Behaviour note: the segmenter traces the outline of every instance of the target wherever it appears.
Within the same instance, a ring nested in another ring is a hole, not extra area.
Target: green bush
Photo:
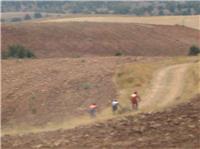
[[[115,56],[122,56],[124,54],[120,51],[119,51],[115,53]]]
[[[42,14],[40,13],[34,13],[34,18],[42,18]]]
[[[199,48],[196,46],[192,46],[189,51],[189,54],[187,55],[194,56],[195,56],[199,54],[200,52],[200,48]]]
[[[2,51],[1,53],[2,59],[11,58],[9,57],[14,58],[33,58],[36,56],[29,50],[24,48],[23,46],[19,45],[13,45],[9,47],[7,51]]]

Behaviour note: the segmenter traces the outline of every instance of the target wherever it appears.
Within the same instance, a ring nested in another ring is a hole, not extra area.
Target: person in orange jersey
[[[96,103],[92,103],[89,107],[89,112],[92,118],[96,117],[96,111],[97,107]]]

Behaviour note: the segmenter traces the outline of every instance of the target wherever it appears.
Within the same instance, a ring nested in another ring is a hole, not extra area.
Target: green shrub
[[[40,13],[34,13],[34,18],[42,18],[42,14]]]
[[[200,48],[197,47],[197,46],[194,46],[190,47],[190,49],[188,55],[193,56],[195,56],[199,54],[200,52]]]
[[[115,53],[115,56],[122,56],[124,54],[120,51],[119,51]]]
[[[2,59],[11,58],[9,57],[14,58],[33,58],[35,57],[34,53],[33,53],[29,50],[24,48],[23,46],[19,45],[13,45],[9,47],[7,51],[2,51]]]

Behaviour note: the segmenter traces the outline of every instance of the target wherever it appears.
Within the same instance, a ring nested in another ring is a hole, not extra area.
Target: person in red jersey
[[[133,111],[134,109],[138,110],[138,102],[142,100],[141,99],[136,90],[131,96],[130,100],[131,100],[132,107]]]

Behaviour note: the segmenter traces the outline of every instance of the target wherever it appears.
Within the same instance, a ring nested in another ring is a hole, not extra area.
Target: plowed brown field
[[[200,31],[194,29],[183,27],[184,26],[156,25],[137,24],[129,23],[103,23],[81,22],[68,22],[64,23],[63,22],[59,23],[29,23],[10,25],[2,25],[2,49],[5,50],[7,49],[9,45],[16,44],[20,44],[30,49],[35,53],[37,57],[41,58],[60,57],[75,57],[96,55],[103,56],[112,56],[119,52],[125,55],[159,56],[158,55],[166,56],[187,55],[189,48],[193,45],[199,45],[199,35]]]

